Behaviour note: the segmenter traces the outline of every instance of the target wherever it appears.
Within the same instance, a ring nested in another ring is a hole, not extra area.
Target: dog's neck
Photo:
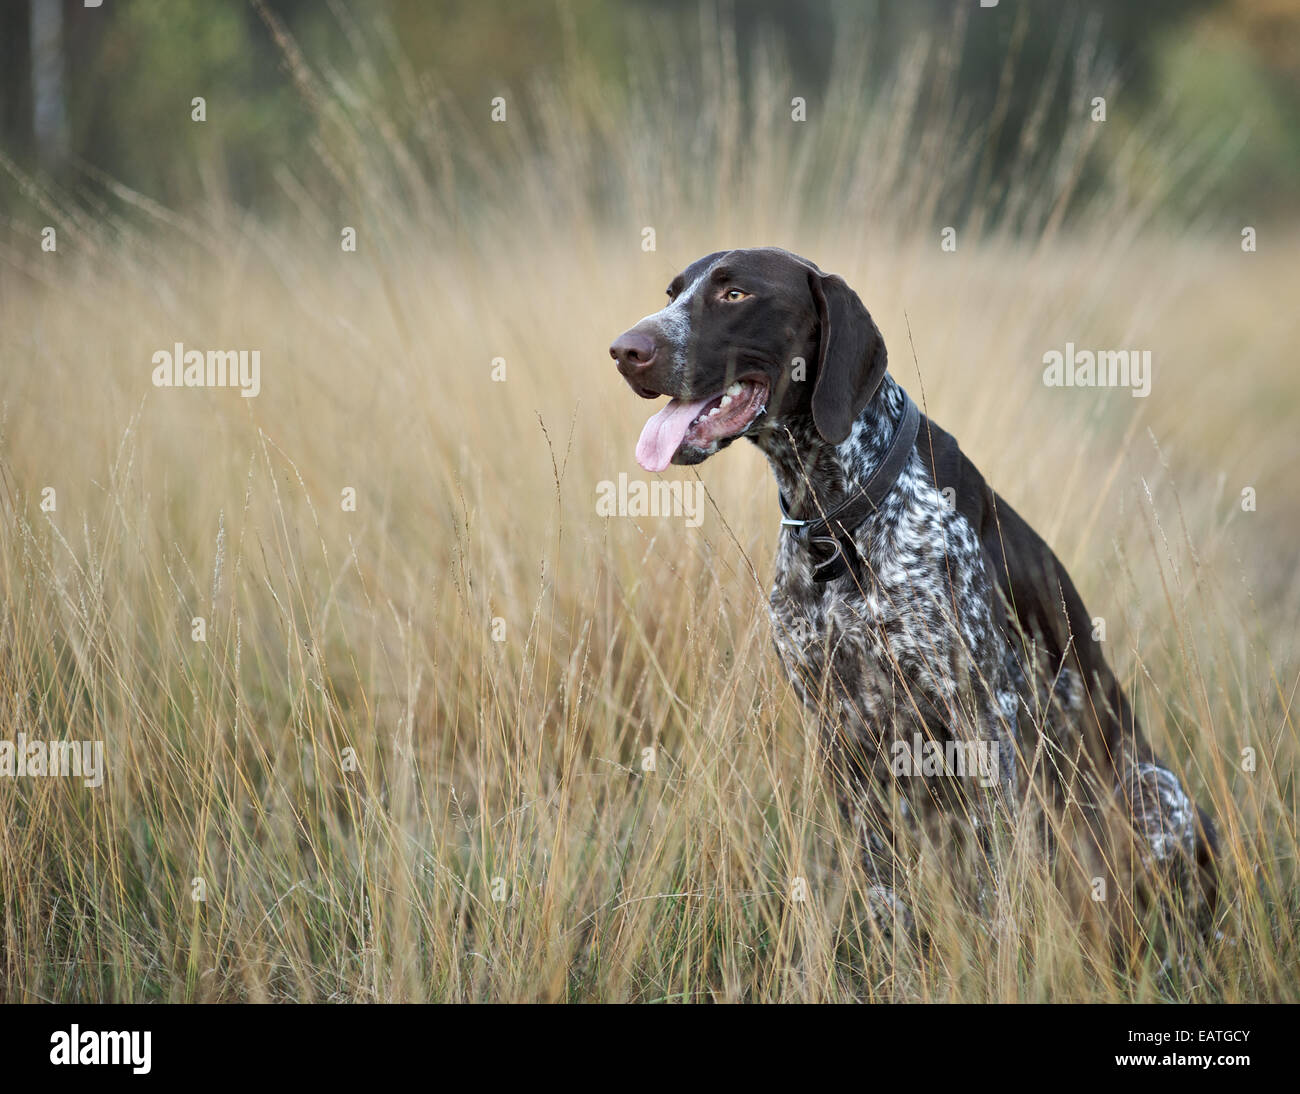
[[[839,445],[830,444],[818,433],[810,412],[774,420],[750,437],[767,456],[791,514],[813,518],[838,506],[849,494],[863,485],[883,462],[903,415],[905,397],[902,389],[887,373],[879,388],[856,419],[849,437]]]

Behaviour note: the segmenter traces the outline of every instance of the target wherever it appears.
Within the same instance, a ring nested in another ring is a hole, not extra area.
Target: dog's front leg
[[[852,709],[841,706],[839,716],[829,723],[823,722],[823,740],[829,744],[829,759],[838,807],[854,834],[857,855],[869,886],[866,893],[874,925],[886,939],[914,937],[916,921],[908,904],[900,895],[906,888],[906,854],[903,846],[908,840],[908,829],[915,823],[916,811],[907,801],[907,788],[894,777],[884,743]]]

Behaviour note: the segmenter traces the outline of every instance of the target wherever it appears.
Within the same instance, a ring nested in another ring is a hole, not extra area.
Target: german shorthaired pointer
[[[743,435],[765,452],[777,479],[784,519],[770,604],[778,651],[799,697],[817,716],[841,807],[857,832],[876,914],[912,919],[893,891],[902,840],[945,817],[949,836],[973,836],[982,860],[1001,819],[1032,809],[1045,849],[1061,846],[1052,831],[1082,831],[1070,857],[1086,881],[1105,876],[1148,907],[1157,882],[1201,914],[1214,903],[1214,826],[1148,747],[1123,690],[1107,664],[1074,584],[1050,548],[986,482],[950,435],[928,420],[887,372],[885,343],[867,310],[843,280],[784,250],[766,248],[713,253],[688,266],[668,287],[669,304],[620,335],[609,351],[632,389],[647,400],[668,394],[671,402],[648,420],[635,451],[646,471],[699,463]],[[966,755],[980,772],[980,780],[948,778]],[[1084,822],[1073,829],[1047,821],[1069,810]]]

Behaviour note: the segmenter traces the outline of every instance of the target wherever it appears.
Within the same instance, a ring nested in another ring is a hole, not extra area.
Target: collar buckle
[[[850,558],[860,560],[852,535],[868,516],[878,508],[898,480],[916,444],[921,420],[920,408],[903,392],[903,414],[892,440],[880,464],[864,486],[835,508],[815,519],[798,519],[791,516],[784,494],[778,494],[782,515],[781,526],[802,530],[815,550],[814,556],[829,551],[829,557],[817,564],[812,579],[819,583],[832,580],[850,568]]]

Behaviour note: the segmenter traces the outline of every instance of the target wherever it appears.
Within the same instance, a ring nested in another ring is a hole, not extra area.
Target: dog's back
[[[1016,662],[1023,703],[1038,714],[1029,720],[1037,733],[1020,745],[1028,763],[1039,753],[1046,783],[1062,808],[1071,797],[1082,796],[1090,811],[1102,812],[1108,796],[1123,795],[1125,811],[1148,846],[1155,867],[1172,867],[1174,884],[1206,914],[1217,901],[1217,836],[1211,817],[1187,798],[1176,778],[1156,759],[1123,689],[1107,661],[1092,619],[1067,571],[1047,542],[990,486],[951,435],[926,418],[917,439],[921,457],[941,491],[949,488],[955,505],[977,534],[1000,599],[1000,624]],[[1056,747],[1058,742],[1078,741],[1072,755]],[[1185,871],[1188,862],[1196,863],[1195,877]]]

